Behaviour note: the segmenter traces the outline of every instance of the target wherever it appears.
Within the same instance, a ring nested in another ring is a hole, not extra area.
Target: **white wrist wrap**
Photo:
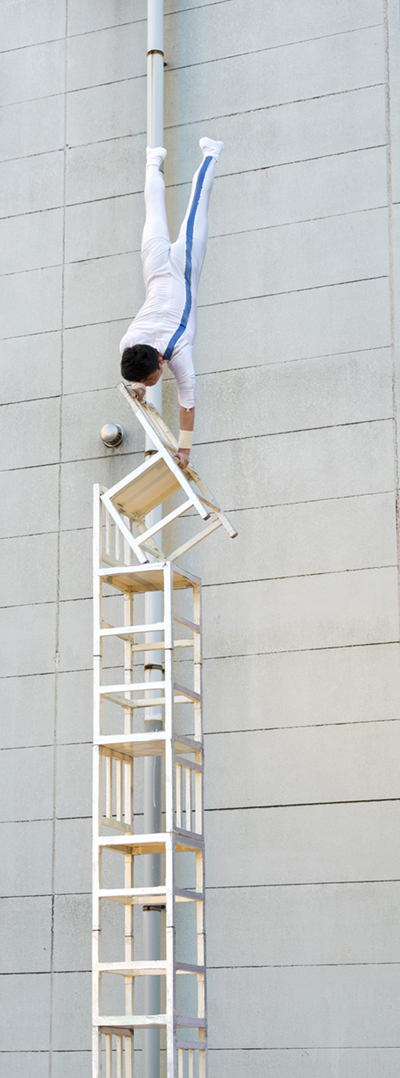
[[[192,444],[193,438],[193,431],[185,430],[180,430],[180,433],[178,447],[179,449],[183,449],[190,450]]]

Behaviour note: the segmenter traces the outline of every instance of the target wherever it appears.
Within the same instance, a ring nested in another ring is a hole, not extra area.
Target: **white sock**
[[[213,156],[217,161],[219,156],[219,155],[224,147],[224,143],[221,141],[216,141],[207,137],[203,137],[199,140],[199,144],[203,152],[203,155]]]
[[[167,154],[167,150],[162,147],[146,147],[146,165],[150,165],[155,164],[160,168]]]

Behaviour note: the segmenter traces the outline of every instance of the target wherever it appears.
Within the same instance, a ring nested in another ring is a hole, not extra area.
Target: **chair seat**
[[[126,485],[114,494],[110,493],[111,501],[123,512],[129,515],[133,512],[142,517],[146,515],[181,488],[180,484],[165,460],[157,457],[155,461],[150,463],[145,470],[128,478]]]

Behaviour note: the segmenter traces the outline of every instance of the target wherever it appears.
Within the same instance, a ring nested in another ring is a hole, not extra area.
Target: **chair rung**
[[[192,1042],[178,1041],[176,1045],[177,1049],[184,1050],[205,1051],[207,1047],[207,1041],[194,1041]]]

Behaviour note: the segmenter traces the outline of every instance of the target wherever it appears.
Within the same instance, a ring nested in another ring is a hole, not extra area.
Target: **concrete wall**
[[[395,345],[399,302],[399,37],[396,0],[219,0],[166,0],[166,170],[171,230],[176,232],[198,159],[197,138],[206,132],[225,141],[212,200],[209,247],[201,287],[197,346],[198,406],[194,460],[240,530],[235,544],[218,533],[186,562],[203,576],[205,602],[210,1078],[395,1078],[399,1072],[398,998],[400,985],[399,892],[399,621],[396,508],[398,391]],[[94,480],[111,485],[141,459],[142,441],[116,391],[119,338],[143,299],[139,254],[145,138],[145,1],[134,0],[4,0],[0,8],[0,129],[1,545],[1,589],[0,918],[0,1072],[9,1078],[90,1078],[91,487]],[[129,432],[120,452],[103,450],[98,429],[114,418]],[[164,385],[166,415],[176,423],[175,384]]]

